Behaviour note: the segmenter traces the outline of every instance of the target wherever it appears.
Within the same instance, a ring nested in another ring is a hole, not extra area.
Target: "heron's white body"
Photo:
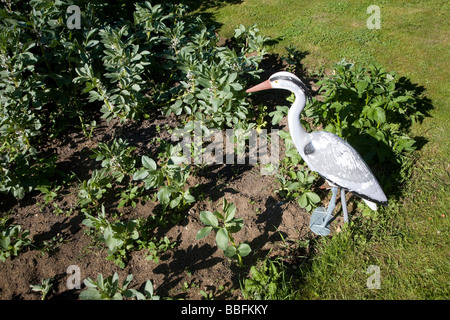
[[[387,205],[387,199],[382,189],[369,167],[353,147],[347,142],[335,134],[323,131],[319,131],[308,133],[303,129],[300,123],[300,115],[306,104],[306,97],[305,92],[309,94],[306,87],[299,78],[292,74],[287,72],[278,72],[270,77],[266,83],[259,88],[256,86],[247,92],[251,92],[268,88],[276,88],[289,90],[295,94],[295,100],[288,113],[288,122],[289,130],[296,148],[304,160],[311,170],[315,171],[333,185],[335,185],[354,193],[361,197],[369,206],[373,211],[377,209],[376,203]]]

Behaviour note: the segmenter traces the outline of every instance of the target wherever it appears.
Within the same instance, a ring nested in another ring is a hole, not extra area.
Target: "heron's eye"
[[[276,79],[275,83],[277,84],[278,82]]]

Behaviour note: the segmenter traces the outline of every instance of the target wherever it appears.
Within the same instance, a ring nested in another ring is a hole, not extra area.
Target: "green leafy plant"
[[[23,198],[25,192],[32,190],[33,184],[29,176],[25,175],[25,171],[29,170],[37,158],[37,151],[33,144],[34,139],[39,135],[42,124],[40,120],[29,107],[38,88],[42,83],[33,86],[32,82],[36,80],[26,75],[33,72],[39,57],[32,53],[32,49],[36,44],[29,41],[21,43],[22,31],[12,28],[6,28],[3,21],[1,30],[0,43],[0,61],[2,61],[2,70],[0,74],[0,172],[0,192],[12,192],[16,198]]]
[[[265,119],[268,113],[267,112],[268,107],[263,105],[259,105],[257,106],[258,110],[258,116],[256,120],[256,130],[258,134],[261,134],[263,128],[266,127],[267,123],[267,122]]]
[[[40,252],[41,252],[41,256],[44,256],[46,254],[51,254],[56,251],[58,246],[63,243],[67,242],[62,235],[58,234],[50,239],[42,242],[42,247],[39,248]]]
[[[266,259],[258,266],[252,266],[250,270],[251,277],[244,280],[241,286],[241,289],[245,299],[266,300],[280,300],[289,299],[290,286],[289,285],[290,280],[287,277],[285,269],[282,262]]]
[[[136,208],[137,202],[142,195],[143,191],[141,187],[137,186],[135,186],[130,183],[127,188],[123,191],[121,192],[120,197],[120,201],[118,205],[118,209],[126,205],[131,204],[132,208]]]
[[[268,114],[270,115],[268,116],[272,117],[271,121],[272,125],[277,125],[283,118],[287,116],[289,109],[289,107],[287,106],[276,106],[276,109]]]
[[[158,240],[154,237],[150,240],[142,240],[138,241],[141,247],[146,249],[149,251],[149,255],[147,256],[146,260],[151,260],[156,263],[160,262],[159,261],[159,256],[164,252],[175,247],[177,242],[173,242],[166,236],[165,235],[162,239]]]
[[[0,25],[0,146],[0,192],[9,192],[19,199],[53,175],[55,167],[52,157],[45,159],[39,146],[45,138],[42,133],[45,128],[51,133],[56,132],[56,119],[61,115],[60,110],[64,109],[68,116],[71,103],[68,103],[74,95],[70,83],[71,60],[67,44],[72,42],[66,28],[60,28],[64,14],[68,4],[64,0],[55,2],[50,0],[38,1],[33,0],[26,3],[18,0],[6,10],[2,10]],[[65,107],[58,109],[59,104]]]
[[[112,260],[122,268],[124,268],[128,253],[138,247],[137,241],[139,238],[139,232],[137,226],[138,222],[134,219],[127,221],[118,221],[111,223],[107,218],[103,204],[101,210],[96,217],[85,212],[86,218],[83,220],[83,224],[94,230],[97,235],[98,240],[105,244],[108,247],[107,260]]]
[[[53,282],[52,284],[53,279],[51,278],[46,278],[48,279],[43,279],[41,282],[41,284],[30,285],[32,291],[37,292],[41,292],[42,295],[41,300],[45,300],[46,297],[53,287]]]
[[[84,209],[89,205],[95,207],[99,205],[99,201],[107,191],[107,189],[112,187],[111,180],[111,176],[107,174],[107,172],[105,168],[93,171],[90,179],[83,181],[79,187],[78,198],[78,204]]]
[[[289,201],[296,200],[300,207],[310,212],[320,201],[320,197],[313,190],[314,183],[317,179],[317,175],[309,170],[298,152],[294,146],[289,132],[279,131],[278,133],[284,142],[286,150],[285,155],[280,163],[279,172],[276,177],[281,187],[275,190],[281,198]],[[284,108],[280,107],[273,115],[273,120],[279,117],[278,112],[284,114]]]
[[[256,52],[257,56],[261,57],[265,55],[267,51],[266,50],[265,45],[269,38],[264,36],[260,34],[258,29],[257,24],[255,24],[249,27],[245,26],[241,24],[235,27],[234,38],[238,43],[241,48],[241,53]],[[260,57],[256,62],[261,60]]]
[[[241,50],[237,52],[229,48],[217,46],[218,38],[212,29],[208,29],[200,19],[193,19],[186,15],[186,7],[182,5],[153,5],[149,2],[135,5],[133,33],[129,24],[121,24],[95,30],[85,35],[84,46],[79,49],[88,59],[76,68],[77,77],[73,81],[84,86],[83,93],[89,93],[89,102],[93,103],[99,101],[102,105],[101,111],[107,120],[117,117],[124,119],[137,119],[143,116],[151,100],[144,88],[153,87],[155,106],[161,106],[165,115],[173,113],[177,115],[184,114],[193,119],[203,119],[212,127],[221,126],[225,123],[242,122],[249,112],[243,107],[242,80],[238,75],[244,73],[251,74],[257,72],[258,63],[266,52],[263,45],[268,39],[260,35],[255,25],[249,28],[240,25],[236,31],[234,39]],[[94,50],[91,54],[93,43],[103,46],[103,51]],[[101,58],[102,65],[92,63],[93,58]],[[150,87],[146,78],[150,78],[154,83]],[[153,48],[158,47],[158,53]],[[178,82],[179,86],[172,86]]]
[[[110,276],[105,279],[101,273],[97,276],[97,281],[95,281],[90,278],[86,279],[83,281],[87,288],[87,289],[81,292],[79,297],[83,300],[122,300],[124,293],[128,290],[127,288],[133,278],[133,275],[128,275],[126,279],[123,281],[122,286],[119,286],[119,276],[115,272],[113,276]]]
[[[144,288],[143,293],[140,292],[134,289],[128,289],[128,292],[125,292],[124,296],[136,297],[137,300],[160,300],[160,296],[156,295],[154,295],[154,288],[152,283],[149,279],[147,281]]]
[[[225,256],[231,259],[237,259],[240,266],[243,266],[242,258],[248,255],[251,251],[250,246],[246,243],[236,244],[232,234],[240,231],[244,227],[243,218],[236,218],[235,216],[236,208],[234,204],[230,203],[224,198],[223,203],[223,213],[216,210],[213,213],[208,211],[200,211],[200,220],[207,226],[197,231],[196,239],[199,240],[207,236],[210,232],[214,230],[216,234],[216,242],[218,247],[223,250]],[[231,241],[231,245],[227,244]]]
[[[127,175],[134,169],[135,161],[134,157],[130,156],[135,147],[131,147],[128,142],[123,140],[120,138],[118,139],[114,139],[110,144],[103,143],[99,143],[97,148],[93,150],[94,155],[91,157],[98,161],[101,161],[101,166],[105,168],[106,172],[110,173],[115,180],[120,183],[124,178]]]
[[[93,120],[89,123],[86,123],[82,116],[82,115],[79,114],[80,126],[83,132],[84,136],[90,140],[93,138],[93,131],[98,127],[97,122],[98,121]]]
[[[62,135],[71,127],[82,131],[87,139],[92,139],[99,124],[94,111],[99,110],[104,119],[136,120],[147,118],[156,111],[166,115],[173,114],[186,124],[193,120],[202,120],[208,128],[238,127],[246,129],[254,117],[243,90],[249,78],[257,78],[259,64],[266,52],[265,45],[268,39],[260,34],[256,26],[237,26],[231,46],[218,46],[219,38],[213,28],[209,28],[197,15],[188,14],[187,7],[180,4],[152,4],[146,1],[127,8],[122,2],[108,4],[111,11],[124,13],[119,19],[114,15],[105,14],[101,3],[79,3],[81,23],[84,27],[80,30],[67,28],[64,20],[67,16],[67,7],[73,3],[67,0],[16,1],[1,11],[0,36],[0,192],[11,193],[19,199],[54,175],[56,160],[55,154],[43,157],[47,138]],[[123,156],[129,160],[128,147],[122,148],[124,141],[116,140],[108,144],[101,144],[95,150],[103,164],[118,181],[130,172],[116,156]],[[161,188],[159,197],[174,204],[193,200],[190,196],[179,198],[180,193],[171,188]],[[82,205],[88,202],[97,205],[99,192],[92,197],[82,191]]]
[[[7,257],[13,256],[17,256],[21,250],[30,245],[32,241],[29,237],[31,231],[27,230],[22,231],[22,227],[19,225],[7,225],[7,218],[0,218],[0,261],[5,262]]]
[[[154,160],[147,156],[142,156],[141,159],[142,166],[141,169],[137,170],[133,176],[133,180],[138,180],[136,181],[143,180],[146,190],[150,189],[155,188],[163,183],[164,178],[161,171],[157,170],[157,165]]]
[[[103,65],[105,72],[103,75],[106,79],[102,79],[94,73],[93,66],[86,63],[85,65],[76,69],[78,76],[72,81],[86,85],[82,93],[89,93],[89,102],[99,101],[103,103],[101,110],[103,117],[109,120],[118,117],[122,119],[128,118],[137,119],[142,115],[143,109],[148,100],[143,91],[145,84],[142,75],[146,67],[149,63],[146,57],[151,53],[147,50],[143,49],[137,44],[133,44],[134,40],[134,36],[129,34],[127,24],[117,28],[108,26],[98,31],[100,38],[100,42],[104,47]],[[110,84],[106,84],[108,79]]]
[[[70,187],[70,177],[66,176],[62,184],[59,184],[53,187],[53,184],[43,185],[36,186],[36,190],[39,190],[41,193],[43,202],[40,203],[40,211],[42,212],[46,209],[50,209],[53,213],[57,215],[64,214],[67,216],[71,215],[74,211],[76,207],[75,203],[71,203],[70,205],[61,204],[58,200],[62,200],[65,195],[70,194],[65,190],[65,186]]]
[[[154,160],[147,156],[142,156],[141,160],[143,167],[135,172],[132,180],[142,180],[145,185],[145,189],[150,189],[157,190],[156,194],[157,198],[164,209],[168,208],[173,209],[177,208],[182,209],[187,205],[195,202],[195,198],[190,194],[190,189],[185,187],[190,171],[190,167],[181,165],[185,160],[184,158],[177,156],[173,146],[169,145],[166,152],[167,157],[165,162],[163,162],[159,168]]]
[[[167,115],[172,112],[177,115],[186,114],[188,119],[201,121],[209,128],[215,128],[232,127],[247,122],[246,119],[251,118],[250,108],[246,108],[247,103],[244,98],[242,91],[245,84],[244,79],[241,75],[245,74],[255,76],[259,71],[257,66],[266,52],[264,48],[267,38],[259,35],[259,31],[255,26],[248,28],[242,25],[237,27],[233,39],[237,47],[241,48],[240,53],[227,47],[217,47],[218,39],[213,30],[201,25],[194,25],[189,27],[196,30],[191,40],[186,42],[182,48],[178,50],[176,67],[181,71],[180,85],[173,90],[174,95],[171,101],[175,101],[168,107],[164,107],[163,112]]]
[[[303,208],[308,211],[311,211],[320,201],[320,197],[316,193],[312,191],[312,185],[317,179],[316,175],[309,174],[311,171],[305,168],[304,170],[300,171],[296,171],[291,170],[287,172],[287,178],[281,174],[277,174],[276,177],[281,186],[281,187],[274,192],[278,193],[283,199],[291,200],[289,199],[296,199],[301,208]]]
[[[135,298],[138,300],[159,300],[159,296],[154,295],[154,289],[151,281],[147,280],[143,293],[140,292],[134,289],[129,289],[128,287],[133,279],[133,275],[130,273],[122,283],[122,286],[119,285],[119,277],[117,273],[106,278],[106,280],[101,272],[97,277],[97,281],[95,281],[90,278],[84,280],[84,284],[86,285],[87,289],[81,292],[79,296],[81,300],[124,300],[124,298]]]
[[[393,182],[402,183],[409,175],[411,162],[407,155],[417,147],[416,141],[407,134],[412,124],[424,118],[426,110],[426,100],[420,90],[404,77],[400,77],[396,72],[390,72],[384,67],[376,63],[365,66],[350,63],[343,60],[334,66],[334,75],[326,77],[318,82],[323,100],[314,100],[313,104],[308,107],[307,113],[314,119],[314,123],[323,125],[324,130],[337,134],[353,145],[363,156],[368,163],[384,173],[385,177],[384,181],[387,186]],[[387,178],[395,173],[396,179]]]
[[[159,261],[159,257],[162,253],[175,247],[177,242],[172,242],[167,236],[159,239],[154,236],[154,219],[133,219],[126,221],[120,221],[106,217],[105,207],[102,204],[101,211],[95,215],[85,212],[85,218],[82,223],[87,226],[94,235],[96,240],[106,245],[108,249],[106,259],[113,261],[120,267],[125,268],[130,252],[144,249],[148,250],[149,254],[146,260],[152,260],[157,264]]]
[[[42,193],[43,197],[44,203],[41,204],[40,210],[42,211],[48,204],[53,203],[53,202],[58,195],[58,193],[57,193],[62,187],[62,185],[59,185],[52,189],[49,189],[50,186],[39,186],[35,188],[40,191]]]

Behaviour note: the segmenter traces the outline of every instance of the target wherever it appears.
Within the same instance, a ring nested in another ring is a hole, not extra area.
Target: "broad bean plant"
[[[125,0],[114,3],[90,2],[80,6],[80,29],[70,29],[66,24],[67,10],[72,0],[15,1],[1,10],[0,28],[0,165],[0,192],[11,193],[19,199],[38,186],[46,184],[55,172],[56,158],[43,153],[41,147],[49,139],[60,136],[74,120],[79,121],[84,133],[91,138],[97,123],[88,119],[93,110],[97,110],[108,121],[118,118],[122,121],[147,119],[156,112],[167,116],[174,115],[185,123],[191,120],[201,120],[208,128],[248,127],[254,116],[245,99],[244,86],[258,75],[260,62],[266,53],[265,46],[267,38],[259,34],[257,27],[238,26],[230,46],[219,46],[219,37],[212,27],[208,28],[198,16],[190,14],[182,4],[155,4],[145,1],[130,6]],[[105,13],[117,10],[127,15],[120,19]],[[118,170],[116,179],[123,177]]]

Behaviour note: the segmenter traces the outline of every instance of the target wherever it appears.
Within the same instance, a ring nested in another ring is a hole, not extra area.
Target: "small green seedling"
[[[101,161],[101,165],[116,181],[120,183],[128,173],[133,171],[135,164],[135,159],[130,155],[136,147],[129,146],[128,141],[120,139],[114,139],[110,144],[103,143],[99,143],[97,148],[93,150],[94,155],[91,157],[98,161]]]
[[[32,291],[37,292],[41,292],[42,295],[41,300],[45,300],[46,297],[48,293],[49,293],[53,286],[53,285],[51,282],[54,280],[51,278],[47,278],[49,279],[43,279],[41,282],[41,284],[30,285]]]
[[[202,290],[200,290],[199,294],[203,296],[205,300],[214,300],[214,297],[212,292],[210,292],[208,293]]]
[[[313,190],[313,186],[318,177],[315,173],[310,171],[306,166],[302,164],[304,162],[297,150],[295,148],[291,137],[289,133],[284,131],[280,131],[279,134],[284,141],[286,148],[286,152],[285,156],[282,160],[279,168],[280,173],[275,175],[281,187],[274,191],[278,193],[281,198],[289,201],[296,200],[299,205],[307,211],[311,211],[320,201],[320,197]]]
[[[151,281],[147,280],[144,290],[144,294],[134,289],[127,289],[133,278],[133,274],[129,274],[123,282],[121,288],[119,285],[119,277],[116,272],[113,276],[110,276],[105,279],[101,273],[100,273],[95,281],[90,278],[84,280],[84,283],[88,288],[80,293],[80,299],[85,300],[122,300],[125,298],[135,298],[138,300],[159,300],[159,296],[154,295],[154,289]]]
[[[112,188],[111,180],[113,179],[108,174],[105,168],[93,171],[90,179],[83,181],[79,187],[78,198],[78,204],[82,209],[83,212],[89,204],[93,207],[97,207],[99,205],[99,201],[107,191],[107,189]]]
[[[134,186],[130,183],[127,189],[123,190],[120,195],[120,201],[117,207],[118,209],[126,205],[131,204],[132,208],[136,208],[138,202],[140,197],[141,197],[144,189],[138,186]]]
[[[20,225],[16,225],[6,226],[6,220],[8,220],[4,218],[0,220],[0,261],[5,262],[7,257],[13,256],[17,256],[20,250],[31,244],[31,239],[29,238],[30,232],[29,230],[22,231],[22,227]]]
[[[82,223],[93,230],[98,240],[107,245],[108,249],[108,253],[107,260],[113,260],[119,267],[123,268],[125,267],[129,252],[133,250],[137,247],[137,241],[139,238],[139,233],[137,225],[138,221],[134,219],[126,221],[117,221],[111,222],[107,219],[104,206],[101,206],[101,211],[95,216],[85,213],[86,217]]]
[[[148,249],[149,253],[149,254],[146,259],[147,260],[151,260],[156,263],[160,262],[159,261],[159,256],[164,252],[170,249],[172,249],[176,246],[176,242],[171,242],[169,238],[166,236],[158,241],[154,236],[151,240],[145,241],[138,241],[141,245],[144,248]]]
[[[243,218],[235,218],[236,208],[234,204],[228,203],[225,198],[223,201],[223,214],[216,210],[214,213],[207,211],[202,211],[200,214],[200,219],[206,226],[197,232],[196,239],[198,240],[204,238],[213,230],[216,232],[216,242],[218,247],[223,250],[225,256],[231,259],[237,259],[241,268],[243,264],[242,258],[248,255],[251,251],[250,247],[247,243],[236,244],[232,235],[234,233],[236,233],[244,227]],[[219,220],[223,222],[219,225]],[[227,245],[230,241],[232,245]]]
[[[97,281],[95,281],[90,278],[84,280],[84,284],[86,285],[87,289],[81,292],[79,297],[83,300],[123,300],[123,295],[128,296],[128,295],[127,288],[133,278],[132,274],[128,275],[126,279],[123,282],[121,288],[119,285],[119,277],[117,273],[104,279],[103,275],[100,273],[97,278]]]
[[[40,211],[42,212],[45,207],[50,203],[53,202],[58,195],[57,192],[63,187],[60,185],[53,189],[50,189],[49,186],[39,186],[35,188],[40,191],[42,192],[44,203],[43,202],[40,206]]]
[[[151,280],[147,280],[146,284],[144,288],[144,293],[138,292],[138,291],[134,289],[130,289],[125,292],[125,296],[130,297],[136,297],[137,300],[160,300],[160,296],[154,295],[154,289]],[[129,294],[130,293],[133,295],[129,296]]]

